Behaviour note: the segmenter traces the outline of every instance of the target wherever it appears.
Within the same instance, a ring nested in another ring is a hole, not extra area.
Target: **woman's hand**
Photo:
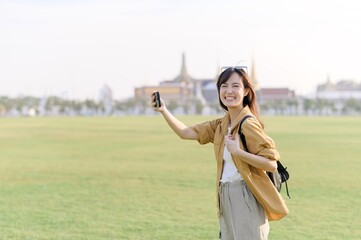
[[[231,135],[226,135],[225,138],[225,145],[230,153],[235,157],[238,158],[238,157],[243,161],[257,168],[262,169],[266,171],[273,172],[277,169],[277,165],[276,161],[271,160],[264,157],[249,153],[245,151],[240,148],[240,138],[239,134],[236,134],[234,140]]]
[[[225,138],[225,145],[230,153],[233,154],[235,154],[241,150],[240,147],[240,137],[237,133],[234,140],[231,135],[226,135]]]
[[[166,110],[165,104],[163,100],[163,99],[160,98],[161,105],[160,107],[156,107],[156,101],[155,97],[156,99],[154,92],[151,96],[151,105],[154,111],[161,112],[161,113],[164,112],[165,108]]]

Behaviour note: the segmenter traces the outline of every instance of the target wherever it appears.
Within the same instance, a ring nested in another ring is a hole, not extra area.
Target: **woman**
[[[161,98],[161,107],[156,107],[154,93],[152,99],[152,106],[154,110],[160,112],[173,131],[182,139],[197,140],[200,144],[213,143],[217,162],[217,176],[218,212],[220,227],[220,240],[240,240],[267,239],[269,231],[268,219],[277,220],[287,215],[288,211],[283,200],[266,175],[265,171],[274,172],[277,168],[277,161],[280,157],[273,140],[266,135],[257,110],[255,93],[248,76],[244,68],[232,67],[222,72],[218,78],[217,85],[220,106],[226,111],[224,117],[189,127],[173,116],[166,108],[163,100]],[[253,116],[244,120],[240,130],[245,136],[248,152],[244,150],[244,146],[240,143],[239,128],[240,122],[248,115]]]

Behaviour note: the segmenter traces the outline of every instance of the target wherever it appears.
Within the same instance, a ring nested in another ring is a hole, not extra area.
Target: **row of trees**
[[[286,115],[290,114],[297,115],[357,115],[361,114],[361,99],[353,99],[355,98],[333,100],[316,98],[314,99],[306,98],[301,99],[295,99],[283,101],[279,100],[270,101],[260,104],[260,107],[263,113],[273,112],[274,114],[281,115]]]
[[[151,112],[149,99],[139,99],[131,98],[121,101],[114,100],[111,104],[111,112],[105,111],[106,107],[102,102],[90,99],[82,100],[75,100],[65,99],[55,96],[51,96],[43,98],[28,96],[13,98],[2,96],[0,98],[0,116],[5,116],[52,115],[115,115],[138,114],[146,114]],[[283,101],[277,100],[260,103],[262,114],[291,115],[361,115],[361,99],[355,99],[351,98],[344,100],[308,99],[298,99]],[[190,99],[183,104],[173,101],[167,102],[167,108],[171,111],[186,114],[202,114],[207,107],[207,113],[216,114],[223,112],[217,101],[205,107],[201,102],[196,99]]]
[[[101,102],[90,99],[82,100],[77,100],[65,99],[55,96],[51,96],[42,98],[30,96],[25,96],[14,98],[4,96],[0,96],[0,116],[25,116],[34,114],[35,115],[104,115],[109,113],[105,113],[106,106]],[[116,113],[128,113],[130,109],[134,109],[138,102],[132,99],[121,101],[114,101],[111,105],[112,111],[110,114]]]
[[[311,113],[315,115],[357,115],[361,114],[361,99],[350,98],[348,99],[338,100],[316,99],[306,99],[303,101],[304,109],[306,113]]]

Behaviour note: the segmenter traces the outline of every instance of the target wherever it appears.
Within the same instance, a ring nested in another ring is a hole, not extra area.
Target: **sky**
[[[300,1],[272,0],[181,0],[104,0],[100,1],[82,0],[0,0],[0,95],[15,97],[21,95],[45,96],[52,95],[81,99],[90,98],[97,99],[101,88],[105,84],[112,88],[115,99],[123,99],[134,96],[134,87],[157,85],[161,81],[174,79],[179,73],[181,66],[181,55],[185,53],[188,73],[196,79],[215,78],[219,67],[236,65],[242,59],[250,66],[253,61],[260,87],[288,87],[301,96],[313,93],[317,85],[325,82],[327,78],[334,82],[341,80],[361,81],[361,69],[359,65],[361,54],[361,0],[306,0]]]

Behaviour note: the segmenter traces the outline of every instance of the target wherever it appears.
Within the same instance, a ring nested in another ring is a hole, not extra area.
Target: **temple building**
[[[351,80],[341,80],[335,83],[331,82],[330,78],[328,75],[326,82],[323,84],[319,84],[317,87],[316,93],[316,97],[320,99],[337,100],[354,98],[355,99],[361,99],[361,84],[355,81]]]
[[[185,53],[182,54],[182,63],[180,73],[173,79],[160,82],[158,86],[144,86],[135,88],[135,99],[142,100],[143,102],[148,101],[150,95],[155,91],[159,91],[163,100],[167,103],[167,108],[176,113],[185,114],[211,114],[220,113],[222,110],[219,105],[218,94],[216,83],[218,76],[221,72],[217,71],[217,76],[209,79],[196,79],[189,75],[186,65]],[[296,97],[295,92],[287,88],[261,88],[257,79],[255,65],[253,59],[251,68],[250,77],[258,98],[258,102],[262,112],[272,114],[279,114],[296,112],[295,107],[290,105],[290,103],[296,102]]]
[[[341,80],[333,83],[328,75],[326,82],[317,86],[315,98],[309,105],[308,103],[308,108],[312,110],[318,114],[329,115],[357,115],[361,113],[361,83],[354,80]]]
[[[196,79],[189,75],[186,65],[185,53],[182,53],[182,61],[180,73],[174,79],[163,81],[157,86],[144,86],[135,88],[135,99],[141,99],[148,98],[155,91],[159,91],[163,100],[167,103],[167,107],[178,113],[212,113],[208,106],[217,96],[217,88],[204,88],[209,84],[216,86],[216,79]]]

